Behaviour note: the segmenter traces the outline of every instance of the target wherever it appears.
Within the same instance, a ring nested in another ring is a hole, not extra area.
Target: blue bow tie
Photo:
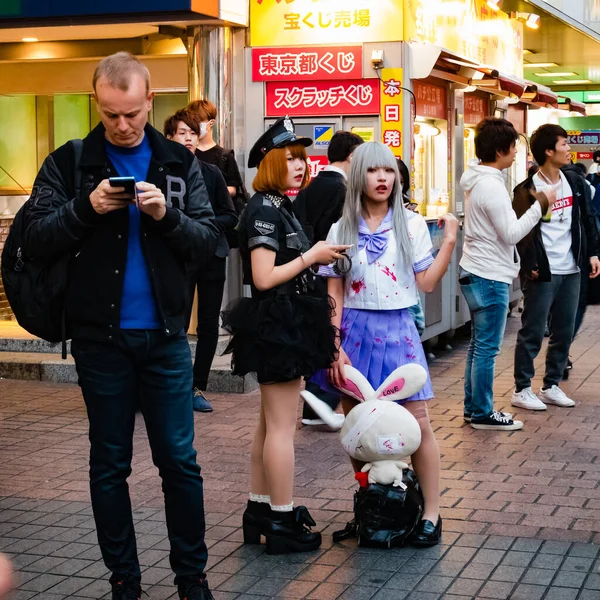
[[[372,233],[366,228],[359,226],[359,233],[358,246],[359,250],[366,249],[367,259],[369,265],[380,257],[385,251],[387,247],[389,237],[388,233],[392,227],[384,231]]]

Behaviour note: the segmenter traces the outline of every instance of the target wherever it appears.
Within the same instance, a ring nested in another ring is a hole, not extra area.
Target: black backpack
[[[390,485],[370,484],[366,487],[360,487],[354,497],[354,510],[355,518],[347,524],[346,529],[333,533],[333,540],[337,542],[352,537],[356,537],[358,546],[386,548],[404,546],[407,540],[423,516],[424,501],[422,492],[418,481],[413,471],[409,469],[403,469],[403,479],[406,489]]]
[[[63,342],[63,358],[66,358],[66,332],[64,311],[69,271],[72,255],[68,254],[49,260],[29,258],[24,251],[24,240],[32,202],[31,197],[18,211],[11,227],[2,253],[1,266],[2,281],[8,301],[19,324],[30,333],[52,343]],[[79,166],[82,148],[82,140],[72,140],[75,163],[75,181],[66,187],[73,191],[73,198],[78,194],[81,186],[81,173]]]

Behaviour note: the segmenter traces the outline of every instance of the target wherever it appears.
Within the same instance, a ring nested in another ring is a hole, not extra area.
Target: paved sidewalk
[[[531,414],[512,410],[525,421],[525,430],[508,434],[473,430],[462,422],[462,379],[466,346],[465,339],[456,340],[454,350],[441,355],[430,366],[437,398],[429,407],[442,452],[444,545],[428,550],[399,549],[388,551],[357,549],[353,541],[333,545],[330,534],[349,520],[355,483],[336,434],[300,428],[297,433],[296,503],[307,505],[325,534],[322,550],[304,555],[268,557],[261,548],[241,545],[241,513],[246,502],[249,445],[257,413],[258,394],[216,396],[213,414],[196,414],[196,444],[204,474],[210,559],[209,580],[217,600],[272,598],[414,600],[485,598],[580,600],[600,599],[600,436],[600,342],[600,306],[591,308],[573,350],[574,370],[563,388],[579,402],[573,409],[548,408],[547,412]],[[0,550],[10,554],[19,571],[19,588],[11,598],[45,600],[108,598],[107,573],[100,559],[89,502],[87,419],[78,387],[0,379]],[[160,484],[140,416],[136,426],[133,473],[130,480],[145,590],[151,600],[176,598],[168,561],[168,547]],[[497,409],[508,408],[512,389],[512,353],[519,319],[511,318],[496,375]]]

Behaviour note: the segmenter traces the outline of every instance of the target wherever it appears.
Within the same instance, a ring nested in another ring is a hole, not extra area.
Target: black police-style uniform
[[[238,230],[245,282],[251,286],[252,297],[238,299],[223,314],[223,325],[233,336],[226,352],[233,352],[232,364],[234,373],[241,375],[255,371],[260,384],[291,381],[300,377],[310,377],[317,369],[328,368],[335,358],[335,330],[330,321],[331,310],[330,299],[314,292],[314,275],[307,269],[290,281],[265,291],[258,290],[253,283],[250,254],[255,248],[264,247],[275,252],[275,266],[283,265],[297,258],[310,247],[309,241],[293,212],[290,199],[274,190],[267,193],[256,193],[250,200],[240,220]],[[313,141],[295,136],[291,120],[281,118],[257,141],[250,154],[249,167],[256,166],[269,150],[295,143],[309,145]]]

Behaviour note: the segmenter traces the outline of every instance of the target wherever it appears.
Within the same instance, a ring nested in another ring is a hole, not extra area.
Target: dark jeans
[[[306,390],[312,393],[325,403],[330,406],[331,409],[335,411],[340,401],[340,394],[335,394],[322,390],[317,384],[307,381],[305,387]],[[303,408],[302,419],[317,419],[319,418],[305,401]]]
[[[192,372],[189,345],[184,330],[175,336],[167,337],[159,330],[122,330],[114,343],[73,339],[72,350],[89,418],[91,499],[99,543],[106,566],[112,573],[111,581],[127,578],[141,580],[127,479],[131,473],[131,468],[136,402],[139,395],[154,462],[162,479],[168,533],[171,546],[170,561],[176,584],[189,577],[203,576],[207,558],[202,481],[194,447],[194,424],[192,404]]]
[[[551,319],[551,328],[546,360],[543,387],[547,388],[560,382],[563,376],[573,335],[580,290],[580,273],[568,275],[553,275],[550,283],[527,279],[522,281],[522,288],[524,299],[524,309],[522,315],[522,326],[518,333],[515,350],[514,371],[516,390],[520,391],[530,386],[535,373],[534,362],[541,348],[546,324],[550,315]]]
[[[198,271],[192,280],[190,290],[190,296],[192,299],[197,285],[198,289],[197,318],[197,341],[196,352],[193,369],[193,386],[203,391],[207,389],[209,373],[218,343],[219,327],[219,318],[223,296],[226,277],[226,258],[213,256],[202,270]]]
[[[582,270],[580,284],[580,290],[579,299],[575,322],[574,329],[574,339],[577,335],[581,326],[588,304],[588,292],[590,269],[589,265],[584,269]]]

